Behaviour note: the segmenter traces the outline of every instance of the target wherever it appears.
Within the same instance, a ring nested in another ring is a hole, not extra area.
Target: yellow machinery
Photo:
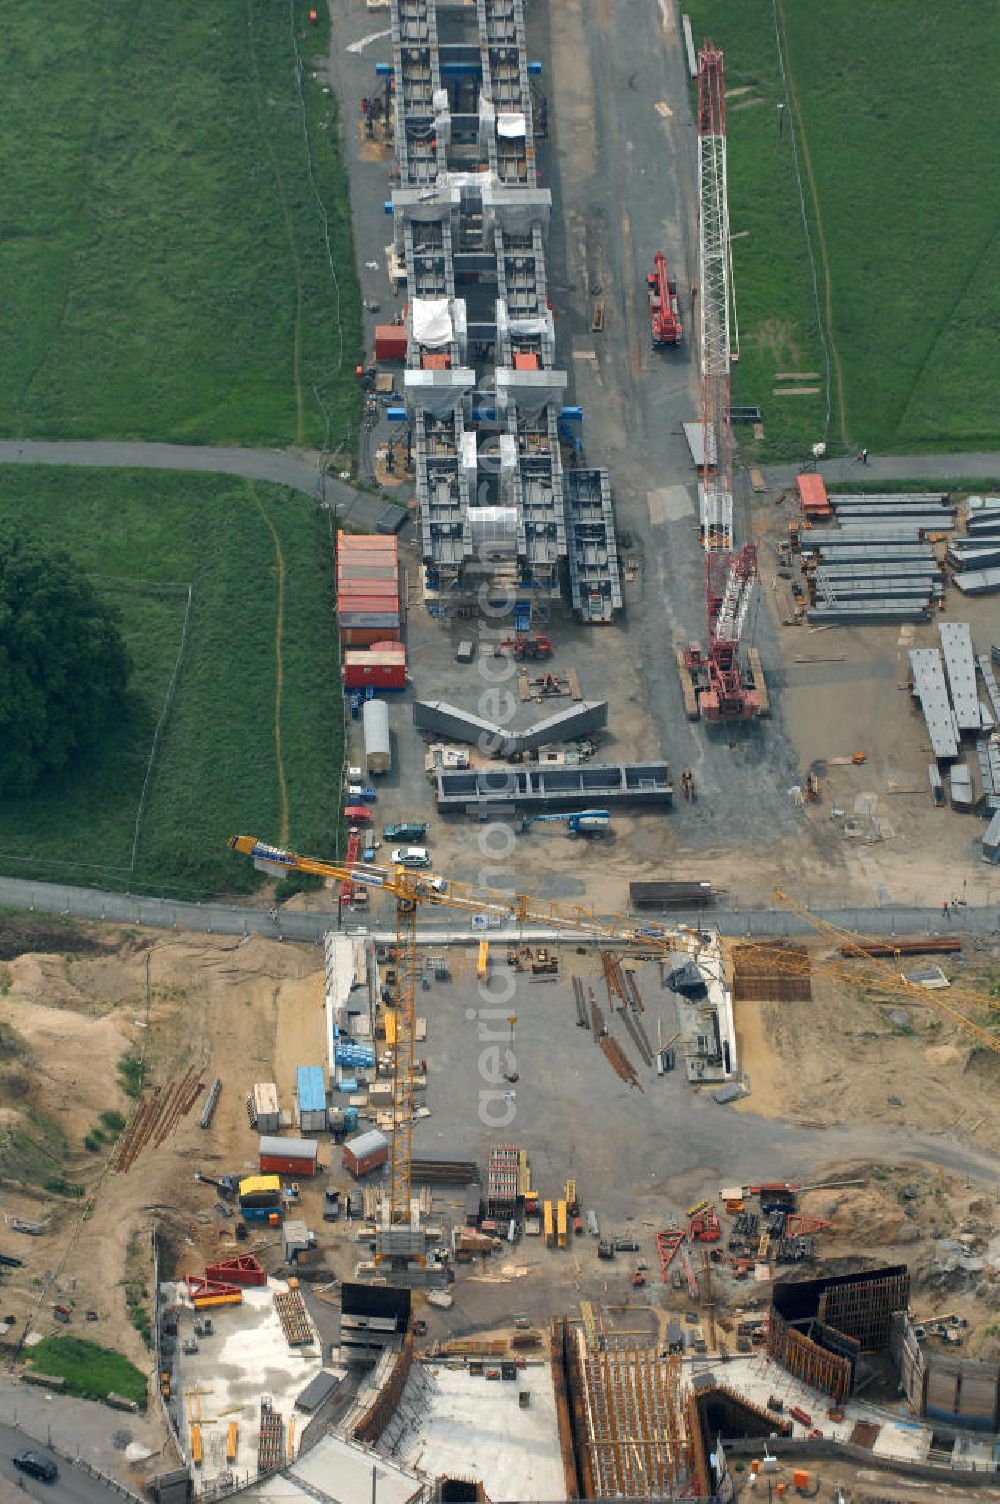
[[[557,1247],[562,1248],[567,1247],[568,1235],[568,1229],[567,1206],[565,1200],[558,1200],[556,1210]]]
[[[550,928],[603,945],[656,953],[666,959],[675,951],[701,952],[706,945],[698,931],[638,921],[623,915],[600,916],[587,908],[570,906],[455,881],[427,872],[394,865],[382,866],[324,861],[274,846],[247,835],[232,836],[230,848],[251,858],[260,869],[280,878],[295,870],[385,893],[394,898],[396,917],[395,1015],[396,1037],[393,1058],[390,1176],[391,1223],[409,1223],[410,1215],[414,1063],[415,993],[417,966],[417,912],[419,905],[443,906],[518,926],[530,925]],[[955,997],[978,1009],[983,1003],[974,993],[951,990],[951,1001],[902,977],[891,964],[867,957],[863,939],[844,933],[780,893],[776,896],[820,931],[855,949],[874,973],[875,980],[888,991],[908,995],[945,1014],[986,1047],[1000,1055],[1000,1039],[976,1023],[954,1001]],[[852,986],[866,977],[833,963],[813,963],[816,970],[831,973]],[[802,969],[802,954],[770,946],[761,948],[779,969],[786,953],[791,967]]]
[[[237,1457],[238,1441],[238,1424],[234,1421],[230,1421],[227,1427],[226,1454],[226,1459],[227,1463],[231,1464],[235,1462]]]
[[[191,1453],[192,1463],[196,1466],[200,1466],[203,1459],[203,1450],[201,1430],[201,1425],[195,1422],[190,1425],[191,1445]]]
[[[482,981],[487,979],[489,972],[489,941],[484,939],[479,942],[478,950],[477,969],[477,980]]]
[[[553,1206],[551,1200],[546,1200],[543,1204],[543,1219],[544,1235],[546,1246],[551,1247],[555,1245],[555,1239],[553,1213]]]

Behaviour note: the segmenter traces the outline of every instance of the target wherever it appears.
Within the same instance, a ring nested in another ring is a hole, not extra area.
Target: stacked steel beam
[[[829,498],[837,520],[837,528],[813,532],[802,551],[818,560],[813,576],[814,602],[807,614],[810,621],[838,624],[884,623],[927,619],[932,603],[940,599],[944,589],[943,575],[928,537],[952,531],[955,526],[955,511],[943,494],[927,494],[914,496],[842,495]]]

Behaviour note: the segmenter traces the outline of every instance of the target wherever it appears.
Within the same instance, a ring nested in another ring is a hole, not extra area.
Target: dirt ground
[[[122,1351],[146,1372],[152,1357],[128,1316],[127,1292],[149,1308],[151,1294],[149,1232],[154,1219],[180,1272],[202,1272],[208,1258],[232,1256],[232,1227],[213,1213],[214,1190],[193,1181],[193,1170],[237,1171],[253,1162],[244,1101],[253,1080],[278,1078],[283,1103],[291,1105],[295,1065],[323,1059],[321,956],[316,950],[263,940],[93,929],[96,936],[117,942],[114,952],[94,957],[27,954],[5,962],[6,989],[0,1001],[0,1022],[13,1030],[2,1064],[5,1126],[40,1136],[50,1118],[65,1137],[59,1161],[68,1181],[84,1188],[85,1196],[76,1200],[4,1180],[3,1215],[43,1222],[46,1234],[36,1239],[5,1230],[4,1250],[24,1259],[24,1268],[4,1273],[3,1308],[19,1335],[28,1319],[36,1332],[66,1331],[53,1320],[52,1303],[60,1300],[74,1311],[68,1330]],[[116,1063],[130,1050],[144,1052],[150,1085],[166,1085],[195,1065],[206,1088],[215,1074],[222,1078],[222,1095],[209,1133],[198,1128],[203,1093],[160,1148],[148,1144],[127,1173],[105,1173],[108,1146],[88,1154],[82,1140],[105,1109],[116,1109],[127,1116],[133,1105],[119,1087]],[[150,964],[150,1007],[146,1015],[146,959]],[[87,1310],[96,1312],[97,1322],[83,1320]]]
[[[974,985],[976,974],[989,970],[990,956],[979,955],[967,979],[960,964],[946,967],[955,977],[955,988],[928,993],[928,1002],[909,996],[871,998],[860,983],[851,988],[825,974],[813,973],[811,1002],[737,1002],[734,1007],[740,1062],[750,1081],[751,1095],[737,1105],[737,1110],[824,1126],[857,1121],[958,1135],[981,1146],[995,1141],[1000,1128],[1000,1057],[990,1056],[932,1002],[936,997],[976,1015],[965,999],[964,989]]]

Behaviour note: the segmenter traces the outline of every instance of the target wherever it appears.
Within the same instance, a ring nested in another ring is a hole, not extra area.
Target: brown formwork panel
[[[859,1342],[863,1352],[877,1351],[888,1345],[892,1314],[906,1309],[909,1303],[909,1275],[905,1272],[880,1280],[861,1279],[856,1283],[834,1286],[821,1293],[817,1314],[818,1319]]]
[[[767,1345],[769,1355],[806,1383],[840,1400],[846,1399],[850,1392],[852,1374],[849,1360],[830,1353],[791,1327],[772,1309],[770,1316]]]
[[[735,945],[732,950],[732,976],[734,1001],[812,1001],[811,983],[812,967],[808,951],[801,945],[783,941],[775,944]]]

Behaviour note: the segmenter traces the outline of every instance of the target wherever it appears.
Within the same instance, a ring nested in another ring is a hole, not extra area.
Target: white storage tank
[[[389,772],[391,765],[388,706],[385,701],[373,699],[365,702],[363,708],[363,724],[366,770],[369,775]]]

